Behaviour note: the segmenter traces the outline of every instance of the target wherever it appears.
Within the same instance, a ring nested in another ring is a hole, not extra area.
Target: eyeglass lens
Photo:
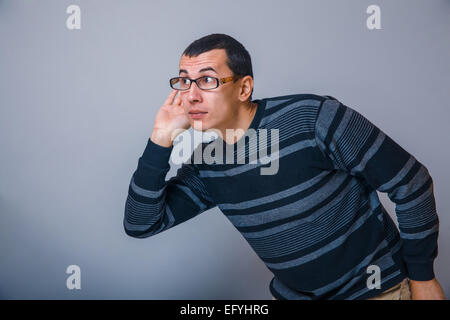
[[[200,89],[213,89],[217,87],[218,85],[218,80],[217,78],[205,76],[200,78],[196,80],[197,84]],[[191,80],[187,78],[183,77],[179,77],[171,79],[171,84],[172,88],[180,90],[185,90],[189,89],[191,84]]]

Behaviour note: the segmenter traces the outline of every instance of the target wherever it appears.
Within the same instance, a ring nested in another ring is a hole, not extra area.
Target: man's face
[[[239,88],[239,81],[235,82],[231,81],[223,84],[219,84],[218,88],[210,90],[202,90],[194,83],[192,83],[190,89],[185,91],[180,91],[180,97],[182,100],[182,104],[188,116],[191,126],[196,130],[200,130],[204,131],[210,129],[224,130],[236,117],[236,109],[239,102],[238,98]],[[233,76],[232,72],[226,64],[227,58],[225,49],[215,49],[201,54],[196,57],[188,57],[184,55],[181,57],[179,66],[180,70],[180,76],[196,79],[202,76],[210,76],[218,79]],[[191,113],[196,110],[207,112],[200,117]]]

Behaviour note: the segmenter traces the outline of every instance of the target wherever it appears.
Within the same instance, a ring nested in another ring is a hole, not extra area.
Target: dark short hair
[[[192,42],[184,51],[182,55],[190,57],[195,57],[205,52],[215,49],[224,49],[227,56],[227,65],[233,73],[233,75],[238,77],[233,81],[236,82],[241,77],[249,75],[253,78],[252,64],[250,55],[243,45],[231,36],[224,34],[215,33],[203,37]],[[249,98],[251,102],[252,100],[253,87],[252,92]]]

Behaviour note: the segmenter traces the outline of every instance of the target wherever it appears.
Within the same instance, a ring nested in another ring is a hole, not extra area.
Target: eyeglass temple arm
[[[234,77],[232,76],[228,77],[222,78],[220,80],[222,84],[230,81],[234,79]]]

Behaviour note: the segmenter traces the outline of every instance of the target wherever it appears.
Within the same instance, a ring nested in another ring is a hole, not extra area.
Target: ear
[[[238,97],[240,101],[244,102],[248,100],[252,92],[253,88],[253,78],[249,75],[248,75],[238,80],[240,81],[239,92],[239,97]]]

